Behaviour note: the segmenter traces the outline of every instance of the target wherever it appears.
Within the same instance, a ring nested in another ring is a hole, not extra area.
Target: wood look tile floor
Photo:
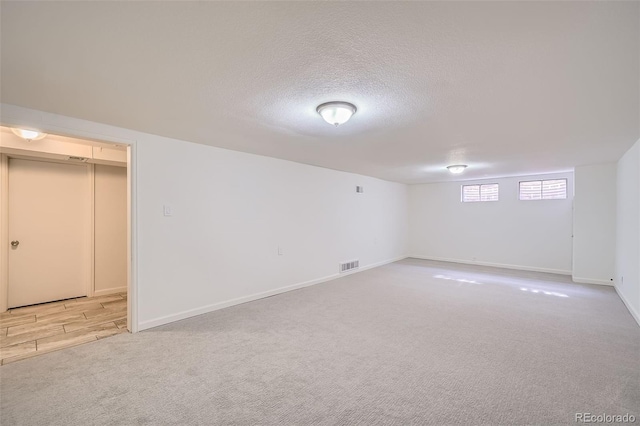
[[[127,331],[127,293],[118,293],[109,295],[88,298],[84,297],[12,309],[4,313],[0,313],[0,365],[5,364],[107,337]]]

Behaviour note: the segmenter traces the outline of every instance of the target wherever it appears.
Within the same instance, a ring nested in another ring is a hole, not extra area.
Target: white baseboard
[[[617,286],[614,286],[615,289],[618,295],[634,319],[635,319],[639,326],[640,326],[640,314],[634,310],[634,309],[631,305],[627,300],[621,291],[619,290]]]
[[[584,278],[576,277],[572,277],[573,282],[577,283],[590,284],[609,286],[614,286],[614,283],[611,281],[595,279]]]
[[[137,331],[141,331],[173,322],[225,308],[240,304],[249,302],[263,298],[298,289],[329,281],[377,267],[407,258],[405,256],[395,258],[361,267],[359,269],[344,273],[338,273],[320,278],[275,289],[208,305],[157,318],[139,323]]]
[[[108,289],[98,290],[94,291],[94,296],[102,296],[112,294],[126,292],[128,287],[124,286],[120,287]]]
[[[409,258],[447,262],[463,264],[485,266],[509,269],[526,271],[558,274],[572,276],[572,271],[546,268],[541,268],[528,266],[507,264],[496,263],[480,261],[474,261],[459,259],[444,258],[432,256],[416,255],[410,255]]]

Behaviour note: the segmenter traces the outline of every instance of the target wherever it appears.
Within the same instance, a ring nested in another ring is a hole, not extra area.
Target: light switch
[[[167,205],[165,205],[164,204],[163,209],[164,216],[172,216],[172,211],[171,206]]]
[[[279,246],[278,247],[278,255],[282,255],[284,254],[283,252],[283,248]]]

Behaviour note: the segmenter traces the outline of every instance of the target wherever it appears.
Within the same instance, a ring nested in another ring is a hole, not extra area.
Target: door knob
[[[13,240],[15,241],[11,241],[11,245],[13,248],[18,247],[19,243],[19,241],[17,240]]]

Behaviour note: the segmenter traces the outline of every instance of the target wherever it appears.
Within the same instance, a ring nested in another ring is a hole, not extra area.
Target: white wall
[[[100,165],[94,165],[94,172],[94,273],[95,295],[102,295],[126,290],[127,282],[127,169],[123,167]]]
[[[640,325],[640,140],[618,161],[617,182],[617,212],[616,277],[615,283],[616,289],[636,320]]]
[[[613,280],[615,273],[616,221],[616,193],[617,167],[616,163],[575,167],[574,171],[575,185],[575,194],[574,198],[573,278],[575,282],[613,285]]]
[[[338,270],[338,262],[359,258],[362,266],[373,265],[404,256],[406,228],[406,186],[371,178],[254,155],[157,138],[151,143],[141,142],[138,149],[139,279],[139,315],[143,326],[162,322],[162,318],[178,313],[270,292],[310,281],[334,276]],[[171,206],[172,217],[163,216],[163,205]],[[356,194],[355,185],[364,185],[365,194]],[[283,255],[278,255],[278,247],[282,247]]]
[[[133,144],[133,160],[131,167],[134,194],[133,199],[134,278],[137,282],[137,294],[132,294],[134,330],[147,328],[237,303],[336,277],[339,261],[359,258],[361,268],[391,261],[405,256],[407,228],[407,187],[402,184],[275,159],[215,148],[3,104],[1,119],[4,125],[33,126],[54,134],[59,133],[84,138]],[[172,217],[163,216],[163,205],[172,207]],[[364,194],[355,193],[355,185],[364,185]],[[282,247],[284,255],[278,255],[278,246]]]
[[[513,268],[571,274],[572,262],[572,222],[573,172],[560,174],[514,177],[482,181],[452,182],[416,185],[409,186],[410,235],[409,240],[409,254],[413,257],[468,263],[475,263]],[[568,178],[568,198],[564,200],[518,201],[518,183],[525,180],[554,179]],[[461,203],[461,184],[499,183],[500,200],[495,202]]]

